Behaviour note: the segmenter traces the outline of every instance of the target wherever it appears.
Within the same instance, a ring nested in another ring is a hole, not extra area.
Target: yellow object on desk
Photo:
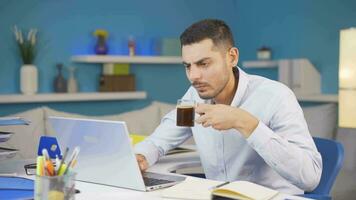
[[[136,145],[138,143],[142,141],[146,138],[146,136],[135,134],[131,134],[129,135],[131,140],[132,145]]]
[[[60,191],[54,190],[50,190],[52,191],[49,191],[48,195],[48,199],[51,200],[64,200],[64,193]]]

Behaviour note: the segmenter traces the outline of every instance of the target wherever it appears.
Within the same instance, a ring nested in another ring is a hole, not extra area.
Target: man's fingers
[[[194,120],[197,122],[195,123],[201,124],[207,121],[208,119],[208,115],[204,115],[200,116],[198,119]]]
[[[141,171],[145,171],[147,169],[147,165],[143,162],[145,161],[141,161],[140,163],[139,161],[139,166]]]
[[[203,128],[204,127],[208,127],[212,125],[208,122],[210,121],[206,121],[202,123]]]
[[[206,104],[197,104],[197,106],[195,108],[195,112],[201,115],[204,114],[210,110],[212,105]]]
[[[139,167],[141,171],[145,171],[148,167],[148,163],[146,159],[143,155],[139,154],[135,156],[137,157],[136,158],[139,165]]]

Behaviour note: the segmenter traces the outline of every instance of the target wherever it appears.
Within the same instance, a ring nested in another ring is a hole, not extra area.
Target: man
[[[301,194],[305,191],[312,191],[319,183],[322,170],[322,160],[310,135],[301,109],[292,91],[282,84],[259,76],[249,75],[236,66],[238,62],[239,53],[236,47],[229,27],[221,20],[203,20],[192,25],[183,32],[180,38],[182,47],[182,56],[187,76],[192,85],[184,95],[182,99],[193,99],[199,103],[195,110],[199,114],[194,127],[176,127],[176,110],[172,111],[166,115],[152,135],[135,147],[137,157],[141,170],[145,170],[154,163],[169,150],[179,145],[193,135],[206,177],[210,179],[225,181],[245,180],[257,183],[289,194]]]

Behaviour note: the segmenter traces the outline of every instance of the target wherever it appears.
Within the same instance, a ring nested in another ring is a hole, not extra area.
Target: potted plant
[[[36,37],[38,32],[37,29],[32,28],[28,31],[26,39],[23,35],[22,30],[15,26],[14,26],[13,30],[21,59],[23,64],[20,70],[20,89],[23,94],[27,95],[31,95],[36,93],[38,89],[38,71],[35,65],[34,66],[34,62],[36,55],[36,47],[37,41]]]

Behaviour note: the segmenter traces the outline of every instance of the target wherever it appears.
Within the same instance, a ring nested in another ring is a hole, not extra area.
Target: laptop
[[[80,151],[77,164],[75,167],[77,174],[76,180],[81,181],[106,185],[142,191],[149,191],[174,185],[184,180],[186,177],[146,172],[142,174],[139,168],[130,140],[126,123],[122,121],[113,121],[86,119],[81,119],[57,117],[49,117],[49,121],[58,140],[61,149],[70,148],[69,156],[76,146],[80,146]]]

